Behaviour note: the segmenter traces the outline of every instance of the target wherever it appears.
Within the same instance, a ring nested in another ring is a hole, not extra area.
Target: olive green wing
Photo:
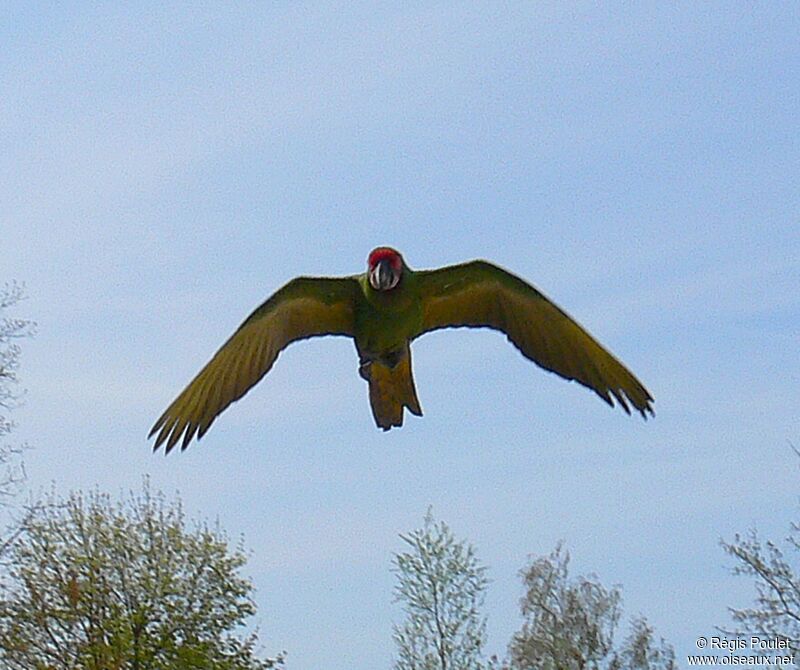
[[[630,415],[629,403],[646,418],[646,413],[654,414],[651,395],[633,374],[572,318],[527,282],[488,262],[474,261],[435,270],[417,272],[423,311],[423,326],[419,334],[448,327],[487,327],[502,331],[523,354],[543,368],[570,380],[574,380],[595,391],[604,401],[613,406],[612,396]]]
[[[281,351],[291,343],[306,338],[325,335],[354,335],[354,306],[359,288],[356,277],[332,278],[299,277],[293,280],[280,289],[250,315],[158,419],[151,430],[149,437],[157,432],[154,451],[165,442],[167,454],[183,436],[182,449],[186,448],[195,435],[200,439],[221,412],[244,395],[270,370]]]

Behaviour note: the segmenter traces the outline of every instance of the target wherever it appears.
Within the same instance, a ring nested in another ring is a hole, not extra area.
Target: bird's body
[[[503,331],[512,343],[527,357],[548,370],[589,387],[613,406],[612,396],[629,414],[628,402],[643,415],[652,412],[652,397],[636,378],[578,324],[530,284],[486,261],[475,261],[434,270],[412,271],[394,249],[379,247],[369,255],[367,273],[340,278],[300,277],[292,280],[254,311],[161,416],[150,433],[157,433],[155,449],[165,442],[167,453],[181,440],[184,449],[196,434],[199,439],[227,406],[241,397],[268,372],[281,350],[296,340],[323,335],[345,335],[353,338],[359,358],[359,372],[369,385],[370,404],[377,425],[385,430],[402,425],[404,408],[417,415],[422,414],[412,376],[410,342],[428,331],[452,327],[487,327]]]
[[[372,288],[365,276],[357,278],[360,290],[356,299],[354,338],[357,350],[366,357],[380,358],[393,352],[402,351],[413,338],[422,330],[422,302],[420,297],[417,274],[407,270],[404,274],[403,285],[391,291],[381,292]]]

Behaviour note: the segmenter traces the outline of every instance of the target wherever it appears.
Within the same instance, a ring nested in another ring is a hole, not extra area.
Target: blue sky
[[[5,4],[0,14],[0,213],[2,278],[25,281],[29,298],[16,312],[40,323],[37,338],[24,343],[23,377],[28,403],[16,413],[17,435],[36,447],[26,458],[31,490],[97,487],[113,493],[138,486],[146,473],[166,492],[179,490],[194,515],[214,519],[249,545],[265,650],[287,649],[292,670],[389,667],[392,650],[392,552],[403,549],[397,534],[419,526],[428,507],[474,544],[490,571],[488,651],[500,653],[518,626],[519,572],[530,554],[547,554],[561,538],[573,554],[573,568],[623,586],[628,614],[644,613],[683,658],[697,637],[728,621],[726,608],[751,602],[752,585],[731,575],[718,541],[753,526],[778,539],[798,512],[798,462],[788,445],[799,440],[800,226],[800,11],[795,3],[602,4],[584,3],[316,3],[249,4]],[[361,271],[371,247],[393,244],[419,269],[485,257],[525,277],[572,314],[634,370],[655,396],[656,419],[647,423],[610,409],[592,394],[531,366],[495,332],[449,331],[426,336],[414,345],[415,376],[425,416],[385,435],[374,427],[352,345],[344,339],[315,340],[290,347],[263,383],[225,413],[199,445],[168,458],[152,455],[145,436],[154,419],[250,311],[283,283],[299,274],[348,274]]]

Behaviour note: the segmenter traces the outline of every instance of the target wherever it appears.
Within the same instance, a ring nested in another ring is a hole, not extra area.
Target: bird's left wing
[[[416,272],[423,308],[423,327],[419,335],[436,329],[452,327],[488,327],[502,331],[521,352],[540,366],[569,380],[575,380],[594,391],[609,404],[613,405],[612,397],[629,413],[628,401],[646,418],[646,412],[653,413],[650,394],[634,375],[573,319],[527,282],[488,262],[473,261],[436,270]]]
[[[153,450],[165,443],[167,454],[183,436],[182,449],[186,448],[195,435],[199,440],[223,410],[247,393],[272,367],[281,350],[294,341],[320,335],[353,335],[355,302],[359,285],[356,277],[330,278],[298,277],[280,289],[250,315],[158,419],[151,430],[149,437],[158,432]]]

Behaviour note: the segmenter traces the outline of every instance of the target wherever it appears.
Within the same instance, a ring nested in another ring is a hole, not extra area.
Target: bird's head
[[[400,281],[403,272],[404,264],[402,257],[396,250],[388,247],[378,247],[371,252],[368,258],[368,266],[367,271],[369,283],[374,290],[381,291],[387,291],[396,287]]]

